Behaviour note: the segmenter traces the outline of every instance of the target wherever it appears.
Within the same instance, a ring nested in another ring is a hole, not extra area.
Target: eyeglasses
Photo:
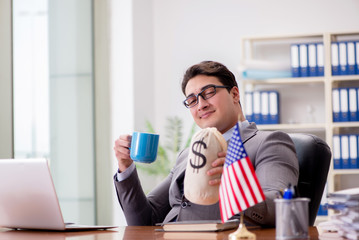
[[[200,96],[205,100],[206,100],[212,97],[216,94],[216,89],[219,88],[223,88],[230,89],[230,87],[228,86],[210,85],[207,85],[209,86],[204,87],[201,92],[196,95],[192,94],[187,97],[183,102],[184,104],[187,108],[191,108],[197,105],[198,103],[198,97]]]

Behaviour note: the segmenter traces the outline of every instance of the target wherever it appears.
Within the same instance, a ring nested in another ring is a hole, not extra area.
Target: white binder
[[[261,94],[261,123],[264,124],[269,124],[269,101],[268,92],[266,91],[262,91]]]
[[[331,59],[332,71],[332,75],[339,75],[339,51],[338,44],[337,42],[333,42],[332,44],[331,42]]]
[[[349,121],[357,121],[357,115],[358,111],[357,102],[357,89],[355,88],[350,88],[348,89],[349,93]]]
[[[257,124],[261,124],[261,116],[260,118],[261,112],[261,99],[260,92],[258,91],[254,91],[253,94],[253,121]]]
[[[279,122],[279,96],[278,92],[274,91],[270,91],[269,94],[269,105],[270,123],[273,124],[278,124]]]
[[[332,88],[332,101],[333,117],[333,121],[335,122],[339,122],[340,120],[340,101],[339,90],[338,88],[334,88],[333,90]]]
[[[340,121],[345,122],[349,121],[349,110],[348,106],[349,104],[348,96],[348,89],[346,88],[340,88]]]
[[[317,52],[317,75],[320,76],[324,76],[324,50],[323,43],[318,43],[316,48]]]
[[[340,67],[339,69],[340,75],[347,75],[347,47],[346,42],[339,42],[339,63]]]
[[[349,142],[350,154],[349,152],[350,159],[349,164],[349,168],[357,168],[358,149],[357,136],[358,135],[355,135],[351,134],[350,136],[349,134]]]
[[[347,68],[348,74],[352,75],[355,74],[355,43],[353,42],[347,42],[347,50],[348,60],[348,64]]]
[[[341,167],[341,151],[340,136],[338,135],[334,135],[333,138],[333,161],[334,169],[340,169]]]
[[[294,44],[292,45],[291,46],[291,63],[292,77],[298,77],[300,76],[299,61],[299,45],[295,44]]]
[[[254,121],[253,120],[253,105],[252,92],[245,92],[245,113],[246,119],[250,122]]]
[[[341,135],[341,161],[342,159],[341,166],[344,170],[345,169],[349,168],[349,139],[348,135]]]
[[[300,76],[303,77],[309,76],[308,67],[308,49],[307,44],[300,44],[299,50],[300,50],[299,56],[300,62]]]
[[[309,76],[317,76],[317,56],[316,45],[315,43],[311,43],[309,44],[308,45],[308,56],[309,72]]]

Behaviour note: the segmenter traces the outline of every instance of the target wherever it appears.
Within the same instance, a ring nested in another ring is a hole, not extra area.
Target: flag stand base
[[[242,213],[240,219],[240,223],[238,229],[234,232],[230,234],[229,233],[228,240],[244,240],[242,239],[251,240],[256,240],[256,236],[255,234],[248,231],[243,222],[243,217],[244,213]]]

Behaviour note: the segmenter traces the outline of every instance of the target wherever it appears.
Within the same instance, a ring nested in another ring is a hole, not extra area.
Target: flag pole
[[[244,211],[240,215],[240,223],[238,229],[234,232],[230,234],[229,233],[228,240],[239,240],[243,239],[250,240],[256,240],[256,236],[255,234],[248,231],[243,222]]]

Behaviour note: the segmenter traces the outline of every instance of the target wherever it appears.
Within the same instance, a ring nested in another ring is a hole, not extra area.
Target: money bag
[[[227,142],[219,131],[215,128],[205,128],[198,132],[192,137],[188,155],[186,171],[184,181],[184,194],[187,199],[193,203],[203,205],[210,205],[219,201],[219,185],[213,186],[209,185],[209,180],[220,177],[218,176],[208,176],[207,171],[212,168],[212,162],[218,158],[218,152],[225,151],[227,150]]]

